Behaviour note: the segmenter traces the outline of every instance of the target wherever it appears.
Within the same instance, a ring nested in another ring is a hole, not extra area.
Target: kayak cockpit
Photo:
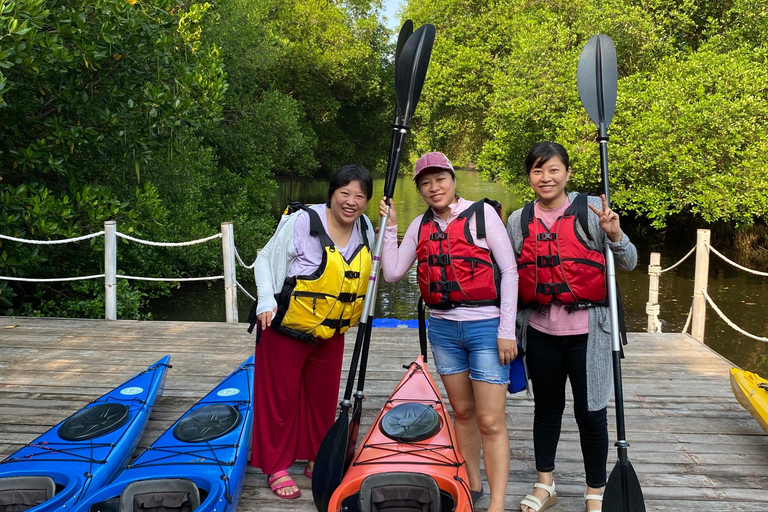
[[[4,477],[0,478],[0,512],[21,512],[37,506],[50,499],[57,493],[57,487],[53,479],[47,476],[41,475],[25,476]]]
[[[90,508],[88,512],[192,512],[200,506],[207,494],[199,489],[197,485],[191,480],[183,478],[165,478],[134,481],[127,485],[121,495],[100,502],[94,503]]]
[[[455,510],[455,502],[450,494],[440,489],[435,479],[426,474],[403,472],[390,472],[370,475],[362,482],[359,493],[352,494],[342,501],[341,510],[352,512],[372,512],[378,510],[386,510],[397,503],[397,511],[430,512],[449,512]]]

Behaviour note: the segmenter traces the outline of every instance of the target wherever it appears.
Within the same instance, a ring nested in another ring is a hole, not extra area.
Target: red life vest
[[[421,222],[416,249],[417,259],[417,274],[419,286],[423,300],[430,308],[443,310],[462,307],[499,306],[501,273],[489,249],[483,248],[474,243],[469,227],[469,222],[472,215],[476,215],[476,234],[478,238],[486,238],[485,227],[484,206],[486,202],[501,211],[499,203],[485,199],[472,204],[448,225],[444,232],[434,219],[434,214],[431,208],[425,213]]]
[[[534,218],[533,203],[528,203],[523,209],[521,220],[523,235],[523,245],[517,263],[519,276],[518,289],[522,305],[548,305],[555,299],[577,309],[599,305],[607,305],[607,288],[605,256],[602,252],[589,248],[586,242],[576,230],[576,221],[580,222],[584,231],[590,238],[587,220],[587,194],[580,194],[548,230],[539,218]]]

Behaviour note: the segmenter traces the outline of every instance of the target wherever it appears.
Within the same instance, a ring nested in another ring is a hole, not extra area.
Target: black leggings
[[[561,424],[565,403],[565,386],[566,378],[570,379],[574,402],[575,419],[578,425],[587,485],[594,488],[603,487],[606,483],[606,466],[608,451],[608,440],[606,408],[596,411],[588,411],[587,402],[586,353],[588,335],[552,336],[528,326],[527,333],[527,365],[534,393],[534,423],[533,432],[536,467],[539,472],[552,472],[555,467],[555,457],[561,429]]]

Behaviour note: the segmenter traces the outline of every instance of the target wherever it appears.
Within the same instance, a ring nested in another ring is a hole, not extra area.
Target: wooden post
[[[225,284],[225,300],[226,322],[231,323],[238,323],[237,295],[235,249],[233,231],[233,224],[230,222],[221,223],[224,276]]]
[[[661,272],[660,259],[660,253],[652,252],[650,262],[648,269],[649,279],[649,292],[648,301],[646,305],[646,312],[648,316],[647,333],[661,333],[661,324],[658,317],[660,311],[660,307],[658,301],[660,276]]]
[[[104,225],[105,237],[105,250],[104,254],[105,262],[104,266],[105,272],[105,318],[108,320],[117,320],[116,301],[116,254],[117,250],[116,235],[116,221],[106,221]]]
[[[703,342],[704,338],[706,310],[706,300],[704,296],[704,292],[707,288],[709,263],[708,245],[710,240],[710,230],[698,229],[697,234],[696,261],[694,283],[693,305],[692,312],[691,335],[694,339]]]

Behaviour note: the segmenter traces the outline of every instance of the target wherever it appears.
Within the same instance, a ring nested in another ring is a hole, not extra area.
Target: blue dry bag
[[[522,347],[518,342],[518,352],[516,357],[510,364],[510,371],[509,375],[510,381],[508,385],[508,392],[513,394],[522,391],[526,389],[526,381],[527,381],[523,359],[524,353]]]

